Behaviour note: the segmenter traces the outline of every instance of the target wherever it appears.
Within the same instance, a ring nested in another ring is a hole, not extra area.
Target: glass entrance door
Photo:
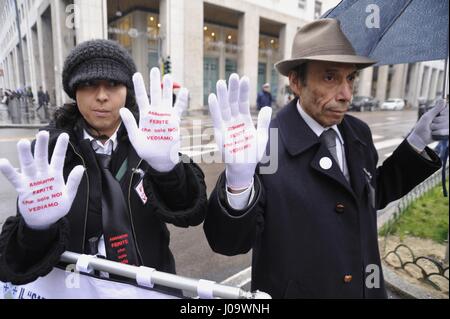
[[[204,96],[204,106],[208,106],[208,98],[210,93],[214,93],[216,90],[216,84],[219,79],[219,60],[220,59],[216,58],[205,57],[204,60]]]

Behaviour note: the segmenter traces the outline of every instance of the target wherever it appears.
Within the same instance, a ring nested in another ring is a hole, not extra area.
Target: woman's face
[[[121,118],[119,112],[120,108],[124,107],[127,94],[127,89],[125,85],[112,81],[100,80],[98,81],[90,81],[82,83],[77,87],[76,94],[76,100],[80,112],[86,121],[102,135],[111,136],[121,123]]]

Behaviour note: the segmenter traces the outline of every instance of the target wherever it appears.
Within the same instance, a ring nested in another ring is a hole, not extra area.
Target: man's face
[[[292,89],[300,96],[300,102],[305,112],[313,118],[320,124],[325,127],[329,127],[341,123],[345,114],[348,110],[352,95],[354,81],[357,71],[356,67],[352,64],[317,61],[308,62],[306,76],[306,83],[302,83],[290,74],[291,85]]]
[[[127,92],[126,86],[115,82],[102,80],[103,81],[91,81],[83,83],[77,87],[76,94],[76,99],[80,112],[86,121],[103,135],[111,136],[120,124],[121,122],[119,111],[125,104]]]

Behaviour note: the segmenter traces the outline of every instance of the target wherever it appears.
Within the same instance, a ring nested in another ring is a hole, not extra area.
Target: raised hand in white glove
[[[163,89],[161,90],[160,72],[158,68],[152,68],[150,75],[150,96],[151,102],[149,102],[142,75],[139,73],[134,74],[133,79],[136,100],[139,107],[139,127],[132,114],[128,109],[124,108],[120,109],[120,114],[128,133],[129,138],[138,155],[148,163],[151,167],[160,172],[167,172],[173,169],[179,161],[180,135],[180,124],[182,112],[187,108],[188,98],[188,93],[187,89],[182,88],[178,94],[175,106],[173,108],[173,82],[170,75],[165,75],[163,81]]]
[[[221,153],[226,166],[226,176],[227,186],[234,190],[238,190],[247,188],[251,185],[256,166],[261,160],[264,154],[268,140],[268,130],[271,118],[272,110],[270,107],[263,107],[259,113],[257,129],[255,129],[250,112],[249,95],[249,81],[247,77],[243,77],[240,81],[238,74],[231,74],[229,81],[229,85],[228,90],[225,81],[221,80],[217,82],[217,97],[214,93],[209,95],[209,107],[214,127],[215,140]]]
[[[443,99],[438,99],[434,107],[423,115],[416,124],[409,136],[407,137],[407,141],[415,148],[419,151],[423,151],[427,145],[433,142],[433,135],[449,135],[449,109],[445,100]]]
[[[19,195],[18,200],[19,210],[24,219],[27,226],[33,229],[46,229],[63,217],[68,213],[71,207],[84,172],[84,166],[75,166],[69,175],[66,184],[63,175],[63,168],[69,137],[66,133],[60,135],[56,143],[50,165],[48,161],[48,149],[49,133],[45,131],[41,131],[36,136],[36,141],[34,157],[31,152],[31,143],[27,140],[22,140],[17,143],[19,159],[21,166],[21,173],[18,173],[8,160],[4,159],[0,159],[0,170],[15,188]]]

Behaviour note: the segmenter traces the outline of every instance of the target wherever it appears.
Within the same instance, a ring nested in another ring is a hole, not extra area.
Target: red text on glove
[[[48,178],[48,179],[41,180],[34,182],[30,182],[29,186],[32,187],[43,185],[47,183],[53,182],[54,180],[53,176],[52,178]]]

